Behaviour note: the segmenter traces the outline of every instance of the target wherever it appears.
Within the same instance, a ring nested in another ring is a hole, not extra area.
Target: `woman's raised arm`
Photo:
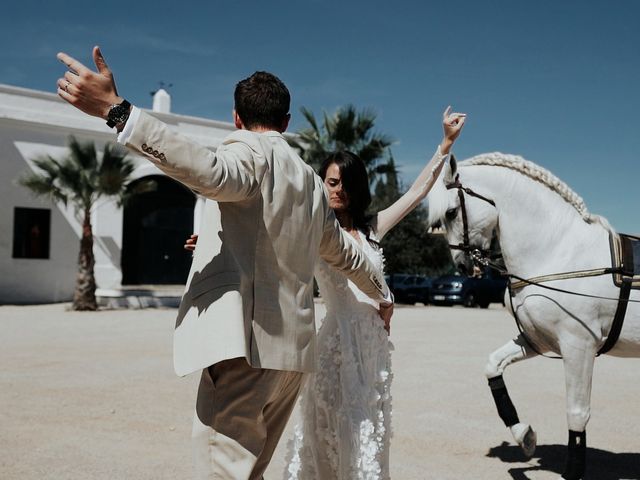
[[[451,148],[459,135],[466,120],[466,114],[460,113],[451,113],[450,105],[443,113],[443,126],[444,134],[443,139],[432,158],[427,164],[406,193],[390,206],[377,214],[377,222],[376,235],[380,239],[392,228],[415,208],[427,195],[433,186],[441,171],[445,161],[449,156]]]

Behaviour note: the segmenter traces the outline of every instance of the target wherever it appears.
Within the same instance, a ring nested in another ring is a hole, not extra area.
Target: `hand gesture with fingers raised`
[[[111,106],[122,103],[124,99],[118,96],[113,76],[105,61],[100,49],[96,45],[93,49],[93,59],[98,72],[95,72],[65,53],[61,52],[57,54],[57,58],[68,67],[68,71],[57,82],[57,92],[60,97],[75,107],[87,114],[105,119],[107,119]]]
[[[443,123],[444,137],[440,148],[442,154],[448,154],[451,147],[459,135],[464,125],[466,118],[466,113],[451,113],[451,106],[448,106],[443,113]]]

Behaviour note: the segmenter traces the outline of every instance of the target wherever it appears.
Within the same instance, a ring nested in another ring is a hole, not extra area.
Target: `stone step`
[[[99,287],[96,291],[96,296],[98,304],[101,309],[130,309],[153,308],[178,308],[184,289],[184,285],[136,285],[134,286],[124,286],[108,289]]]

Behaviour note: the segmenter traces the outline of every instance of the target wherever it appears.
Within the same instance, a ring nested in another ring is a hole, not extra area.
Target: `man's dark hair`
[[[236,86],[234,94],[235,109],[245,128],[250,129],[257,127],[273,128],[279,130],[286,120],[290,105],[290,94],[284,83],[273,74],[259,70],[249,77],[239,82]]]

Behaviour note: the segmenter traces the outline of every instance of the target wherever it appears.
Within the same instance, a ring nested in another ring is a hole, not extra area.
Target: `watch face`
[[[117,124],[124,122],[128,119],[130,112],[130,104],[125,99],[121,104],[117,105],[112,105],[108,113],[107,125],[111,127],[115,126]]]
[[[127,113],[128,113],[128,109],[121,105],[117,105],[112,107],[109,113],[109,118],[113,120],[117,123],[118,123],[123,120]]]

